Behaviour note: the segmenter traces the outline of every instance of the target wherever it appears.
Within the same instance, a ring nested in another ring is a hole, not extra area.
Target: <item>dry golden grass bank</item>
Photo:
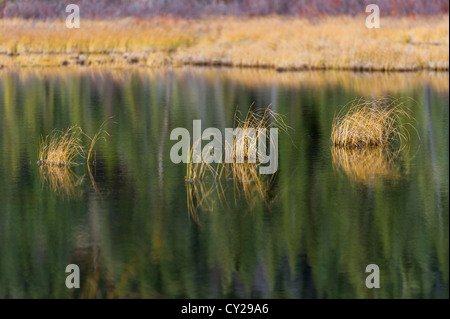
[[[366,29],[365,16],[353,17],[327,17],[312,20],[280,16],[257,18],[218,17],[196,20],[156,18],[150,20],[126,19],[115,21],[99,21],[81,20],[81,29],[67,29],[63,21],[37,21],[18,19],[5,19],[0,21],[0,66],[49,66],[74,65],[83,67],[105,65],[115,67],[134,65],[157,67],[167,65],[216,65],[270,68],[281,70],[318,69],[381,70],[411,71],[424,69],[433,70],[448,70],[449,60],[449,16],[417,18],[381,18],[381,29]]]

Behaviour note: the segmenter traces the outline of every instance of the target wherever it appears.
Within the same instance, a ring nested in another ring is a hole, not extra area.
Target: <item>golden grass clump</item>
[[[64,131],[58,130],[54,130],[44,138],[41,139],[38,164],[40,165],[53,166],[58,166],[60,167],[78,165],[82,162],[75,162],[74,159],[78,156],[85,159],[85,163],[90,164],[90,161],[95,143],[96,143],[103,133],[109,136],[108,132],[103,129],[106,121],[101,124],[99,129],[92,138],[85,133],[83,131],[79,126],[73,126],[68,128]],[[82,144],[82,136],[84,136],[90,140],[90,144],[86,158],[85,156],[86,152],[84,147]]]
[[[408,134],[400,124],[400,116],[410,117],[401,106],[403,104],[385,98],[367,101],[363,100],[357,100],[353,101],[349,109],[345,114],[341,111],[333,120],[331,138],[331,144],[337,147],[349,148],[376,147],[386,147],[397,141],[403,144],[408,141]]]
[[[74,162],[75,156],[84,156],[84,149],[81,143],[81,136],[83,133],[80,127],[72,126],[65,130],[66,131],[55,130],[44,139],[41,140],[38,165],[55,166],[68,166],[78,164]]]
[[[91,139],[79,126],[72,126],[63,131],[61,130],[54,130],[44,138],[41,138],[38,163],[40,175],[43,182],[49,184],[56,194],[61,194],[70,198],[74,198],[78,193],[76,187],[82,183],[83,179],[77,176],[71,169],[72,166],[80,165],[86,163],[90,180],[95,191],[100,193],[96,185],[90,169],[91,164],[95,165],[95,159],[92,163],[90,160],[92,156],[94,146],[103,133],[110,135],[104,129],[106,121],[102,123],[99,129]],[[86,152],[82,142],[82,135],[90,140],[89,148],[86,156]]]
[[[351,180],[361,182],[365,184],[371,184],[377,177],[390,178],[398,177],[394,165],[394,160],[407,145],[409,140],[409,133],[406,127],[410,126],[414,128],[411,123],[412,118],[403,107],[403,103],[390,98],[380,98],[371,100],[354,100],[346,112],[342,111],[333,119],[331,138],[330,142],[333,166],[342,169]]]

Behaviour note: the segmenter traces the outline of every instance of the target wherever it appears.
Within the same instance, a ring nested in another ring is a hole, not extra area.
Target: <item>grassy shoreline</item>
[[[278,71],[307,70],[398,71],[418,71],[422,70],[449,71],[449,15],[427,17],[381,18],[381,29],[366,29],[365,16],[353,17],[345,16],[310,19],[276,16],[253,18],[219,17],[196,20],[160,17],[147,20],[128,18],[115,21],[97,20],[81,20],[81,29],[67,29],[63,20],[44,21],[19,19],[4,19],[0,21],[0,68],[63,66],[92,67],[98,66],[119,67],[133,65],[148,67],[195,65],[265,68],[274,69]]]

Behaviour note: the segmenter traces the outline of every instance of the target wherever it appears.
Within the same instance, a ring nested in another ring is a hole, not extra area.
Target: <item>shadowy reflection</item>
[[[82,195],[83,191],[82,185],[84,181],[85,175],[79,176],[72,170],[70,166],[44,165],[39,165],[39,173],[43,185],[48,185],[53,191],[56,194],[69,199],[77,199]],[[89,164],[87,165],[88,175],[92,186],[95,192],[101,197],[101,193],[96,184],[93,173],[95,174],[95,166],[92,170]]]
[[[39,170],[40,176],[44,186],[46,184],[58,195],[72,199],[78,198],[82,194],[82,190],[79,186],[83,183],[84,175],[81,177],[74,173],[70,167],[62,167],[51,165],[40,165]]]
[[[217,209],[217,205],[228,206],[228,208],[236,206],[244,198],[247,203],[250,206],[257,201],[263,202],[268,209],[277,198],[271,195],[274,193],[275,181],[277,174],[269,175],[261,175],[258,173],[259,165],[250,163],[233,163],[222,166],[220,170],[211,170],[201,173],[202,179],[185,179],[187,198],[187,208],[192,218],[199,223],[198,214],[198,209],[205,211],[212,211]]]
[[[377,178],[387,178],[394,179],[399,176],[395,170],[394,161],[399,152],[393,152],[388,149],[379,147],[345,148],[332,146],[331,151],[333,164],[333,168],[343,170],[348,177],[353,181],[362,183],[366,185],[371,185]]]
[[[428,110],[420,103],[407,102],[411,113],[416,118],[418,134],[412,134],[407,148],[397,155],[380,149],[329,149],[329,130],[336,110],[359,92],[367,95],[392,94],[396,97],[409,96],[416,101],[425,101],[424,81],[432,77],[427,74],[403,74],[287,73],[273,74],[236,70],[223,71],[204,69],[117,71],[43,74],[28,76],[24,72],[4,73],[0,80],[1,143],[0,188],[2,195],[0,214],[0,296],[4,298],[224,298],[425,298],[448,297],[448,144],[448,74],[431,78]],[[286,115],[296,147],[286,137],[279,140],[280,162],[277,174],[252,177],[253,167],[224,167],[220,178],[209,173],[192,182],[184,165],[174,165],[170,158],[169,134],[174,127],[191,128],[193,119],[201,119],[204,127],[232,128],[236,105],[250,105],[254,100],[257,105],[276,105],[275,111]],[[54,128],[76,123],[94,133],[104,119],[115,115],[118,124],[107,128],[113,137],[97,149],[96,167],[71,167],[75,176],[64,168],[31,167],[26,163],[35,163],[38,137]],[[382,289],[366,289],[364,269],[371,262],[381,268]],[[80,289],[67,290],[65,266],[76,263],[80,268]],[[100,198],[92,188],[89,169],[102,193]],[[334,168],[341,170],[346,182],[336,183]],[[348,182],[364,185],[357,191],[349,187]],[[69,202],[61,196],[79,196]],[[200,219],[201,227],[191,219],[191,215]],[[185,195],[192,208],[188,213]],[[187,174],[185,186],[180,180]]]

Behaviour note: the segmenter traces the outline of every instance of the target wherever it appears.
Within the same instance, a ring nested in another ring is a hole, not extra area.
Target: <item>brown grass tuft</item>
[[[104,129],[105,121],[91,139],[80,127],[76,126],[69,127],[64,131],[58,130],[54,130],[44,138],[41,138],[38,162],[41,179],[51,187],[57,194],[61,194],[70,198],[76,197],[78,193],[76,187],[80,185],[83,178],[79,178],[71,169],[70,167],[86,163],[90,179],[93,187],[97,193],[100,193],[96,185],[90,169],[90,163],[95,166],[95,162],[89,162],[92,154],[94,146],[103,133],[109,135]],[[89,149],[85,158],[86,152],[81,140],[82,136],[87,137],[90,141]],[[80,162],[82,158],[84,161]]]
[[[40,165],[53,166],[57,166],[62,167],[82,164],[79,162],[75,162],[74,159],[78,156],[85,159],[86,164],[90,164],[90,160],[95,143],[100,139],[102,134],[110,135],[104,128],[106,121],[101,124],[99,129],[92,138],[85,133],[83,131],[79,126],[73,126],[68,128],[64,131],[58,130],[54,130],[44,138],[41,139],[38,164]],[[91,142],[87,153],[87,157],[85,158],[86,151],[82,144],[81,137],[83,136],[87,137]]]
[[[52,131],[50,135],[46,136],[45,139],[41,139],[38,165],[55,166],[68,166],[76,164],[73,160],[78,156],[84,156],[84,149],[81,143],[81,136],[83,133],[81,129],[77,126],[72,126],[64,131],[56,130]]]
[[[371,184],[376,177],[384,177],[395,178],[397,174],[394,168],[394,160],[409,143],[409,131],[405,128],[409,126],[414,129],[411,123],[412,118],[399,100],[387,98],[369,100],[355,99],[345,113],[345,107],[333,120],[331,138],[330,142],[333,166],[342,169],[351,180],[361,182],[365,184]]]
[[[341,112],[333,119],[331,138],[331,144],[337,147],[341,147],[350,149],[354,148],[371,147],[385,147],[391,145],[396,141],[402,145],[408,142],[408,136],[407,132],[400,124],[400,116],[410,117],[407,112],[402,108],[402,103],[386,98],[367,101],[362,99],[353,101],[349,109],[345,114]]]

